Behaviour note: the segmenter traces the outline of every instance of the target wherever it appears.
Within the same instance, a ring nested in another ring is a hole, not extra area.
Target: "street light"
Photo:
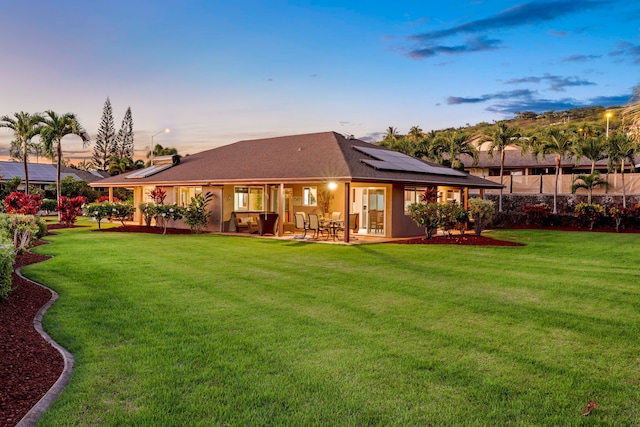
[[[606,118],[606,139],[608,139],[609,135],[609,121],[612,114],[611,112],[608,112],[605,114]]]
[[[158,132],[151,136],[151,143],[152,141],[151,148],[151,163],[153,163],[154,151],[155,153],[154,137],[163,133],[169,133],[170,131],[170,129],[169,128],[165,128],[164,130]]]

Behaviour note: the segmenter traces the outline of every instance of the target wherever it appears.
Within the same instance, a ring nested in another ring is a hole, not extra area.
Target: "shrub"
[[[52,199],[45,199],[43,200],[40,208],[48,214],[51,212],[56,211],[58,205],[56,201]]]
[[[151,221],[157,214],[155,207],[155,203],[149,202],[141,203],[138,206],[143,216],[144,221],[146,226],[149,227],[151,226]]]
[[[455,223],[455,227],[454,228],[460,231],[460,234],[464,234],[469,220],[469,212],[461,206],[457,205],[455,210],[453,214]]]
[[[579,203],[575,208],[575,214],[582,223],[589,225],[589,229],[593,231],[594,224],[600,219],[604,216],[604,209],[601,204],[597,204]]]
[[[427,203],[413,203],[408,207],[411,218],[418,226],[425,227],[425,239],[430,239],[440,224],[440,211],[439,204],[434,202]]]
[[[477,198],[471,198],[469,201],[469,213],[474,222],[474,230],[476,235],[481,235],[482,230],[491,222],[495,211],[495,207],[493,202],[489,200],[485,200]]]
[[[12,284],[12,274],[15,257],[15,252],[10,240],[5,230],[0,231],[0,301],[4,299],[10,293]]]
[[[82,215],[82,206],[87,203],[87,198],[83,196],[78,196],[71,198],[65,196],[61,196],[58,206],[58,211],[60,215],[60,219],[62,223],[66,225],[67,227],[71,227],[76,221],[78,216]]]
[[[96,203],[109,202],[109,196],[99,196],[95,201]],[[116,203],[122,203],[123,201],[117,197],[113,197],[111,202]]]
[[[99,230],[101,227],[101,222],[103,219],[107,219],[111,217],[112,211],[111,205],[110,207],[108,203],[101,203],[96,202],[85,205],[83,208],[84,215],[90,217],[97,222]]]
[[[527,223],[535,225],[548,225],[548,220],[551,214],[551,207],[546,203],[538,203],[536,204],[528,204],[522,207],[522,211],[526,214],[527,218]]]
[[[15,253],[20,254],[27,250],[38,237],[41,231],[35,216],[31,215],[15,214],[2,214],[0,217],[0,228],[3,230],[2,233],[7,235],[12,241]]]
[[[170,205],[156,205],[156,225],[161,221],[163,228],[163,234],[166,234],[166,230],[169,219],[174,221],[182,219],[186,213],[186,209],[183,207],[176,204]]]
[[[197,233],[201,233],[206,226],[211,212],[205,209],[213,197],[211,193],[207,192],[206,195],[199,194],[191,198],[191,201],[185,213],[185,222],[191,229]]]
[[[5,199],[5,204],[7,213],[14,214],[18,214],[33,215],[37,214],[42,203],[40,195],[34,194],[28,194],[21,192],[11,192]]]
[[[622,221],[627,218],[630,218],[633,212],[631,208],[626,208],[613,206],[609,208],[609,216],[613,218],[615,222],[616,232],[619,232],[620,225]]]
[[[124,221],[131,219],[135,210],[132,204],[120,202],[116,203],[107,203],[111,209],[111,218],[118,220],[124,227]]]
[[[167,193],[162,188],[158,187],[153,190],[151,190],[149,194],[152,199],[155,203],[155,204],[160,205],[164,204],[164,201],[167,196]]]

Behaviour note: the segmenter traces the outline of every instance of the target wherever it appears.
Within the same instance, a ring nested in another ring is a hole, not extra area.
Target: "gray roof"
[[[28,163],[29,177],[30,183],[39,184],[51,184],[56,182],[56,165],[52,164],[34,163]],[[23,181],[25,180],[24,165],[22,162],[0,161],[0,181],[5,182],[15,177],[19,177]],[[100,180],[108,176],[107,172],[85,171],[79,170],[63,166],[61,169],[61,178],[63,179],[68,176],[72,176],[76,180],[83,180],[89,182]]]
[[[108,187],[146,185],[195,185],[249,182],[262,183],[299,182],[320,182],[330,180],[341,180],[361,182],[398,183],[433,185],[446,185],[479,188],[500,188],[498,184],[435,164],[407,157],[423,165],[425,171],[401,170],[390,161],[384,162],[392,151],[359,140],[346,138],[342,135],[334,132],[319,133],[240,141],[182,158],[180,164],[147,176],[136,172],[137,178],[127,178],[128,174],[119,175],[96,182],[94,186]]]

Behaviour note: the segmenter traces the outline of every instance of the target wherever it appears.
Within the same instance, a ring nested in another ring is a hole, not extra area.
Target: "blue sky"
[[[136,149],[141,152],[151,144],[151,135],[167,127],[172,131],[155,137],[154,142],[177,148],[182,155],[245,139],[333,130],[367,140],[379,139],[389,125],[405,134],[414,124],[427,131],[513,117],[514,111],[543,111],[593,105],[624,105],[640,80],[640,5],[630,1],[568,0],[516,2],[500,1],[399,1],[389,2],[349,1],[173,1],[163,0],[137,1],[23,0],[4,3],[0,17],[0,36],[3,41],[0,98],[0,114],[51,109],[59,113],[75,112],[95,140],[105,99],[110,97],[117,129],[129,105],[133,113]],[[81,145],[72,137],[64,143],[66,156],[83,158]],[[0,147],[7,148],[12,135],[3,128],[0,132]]]

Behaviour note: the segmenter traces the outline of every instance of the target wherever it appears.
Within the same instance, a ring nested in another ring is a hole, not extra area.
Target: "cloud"
[[[586,80],[582,80],[575,76],[567,77],[552,75],[546,73],[541,77],[533,76],[510,80],[504,83],[507,84],[537,83],[545,82],[549,84],[549,89],[556,92],[564,92],[566,87],[585,86],[594,86],[595,83]]]
[[[559,1],[535,1],[515,6],[487,18],[468,22],[451,28],[409,36],[409,39],[424,42],[456,35],[463,33],[468,34],[480,33],[501,28],[512,28],[524,25],[531,25],[554,20],[569,14],[580,12],[608,4],[604,1],[592,0],[586,0],[579,2],[572,0],[563,0]]]
[[[572,55],[561,60],[564,62],[587,62],[592,60],[601,58],[601,55]]]
[[[426,46],[412,50],[407,53],[407,56],[416,59],[420,59],[432,57],[442,54],[446,54],[451,55],[475,52],[496,50],[500,48],[501,41],[484,37],[476,37],[472,38],[468,38],[465,44],[454,46],[434,45]]]
[[[555,1],[534,1],[515,6],[493,15],[487,18],[471,21],[448,28],[411,35],[405,38],[418,45],[405,55],[414,59],[430,58],[441,54],[461,54],[493,50],[500,48],[503,44],[502,40],[494,39],[489,39],[483,34],[498,29],[506,29],[552,21],[565,16],[606,5],[607,1],[599,0],[586,0],[579,2],[572,0],[559,0]],[[468,38],[466,44],[458,45],[451,45],[435,41],[442,39],[462,35],[476,35],[480,35]],[[567,34],[560,31],[554,31],[555,36],[563,36]]]
[[[536,92],[531,91],[527,89],[522,90],[517,90],[513,91],[501,92],[490,94],[486,94],[479,97],[472,98],[468,97],[457,97],[451,96],[447,98],[447,104],[451,105],[466,104],[472,104],[485,102],[498,99],[504,99],[523,98],[528,99],[534,96]]]
[[[609,53],[610,56],[622,56],[631,58],[634,64],[640,64],[640,45],[635,45],[631,43],[627,42],[622,42],[617,45],[618,49]]]

